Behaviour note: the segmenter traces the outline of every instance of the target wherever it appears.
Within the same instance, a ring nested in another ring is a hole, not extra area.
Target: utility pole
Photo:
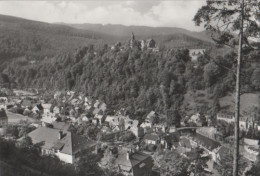
[[[240,83],[241,75],[240,77],[241,71],[241,67],[242,53],[243,37],[243,33],[244,15],[244,0],[242,0],[241,7],[241,19],[240,23],[241,23],[239,35],[239,43],[238,52],[237,65],[236,82],[236,86],[235,105],[235,142],[234,147],[235,147],[233,159],[233,176],[238,176],[238,170],[239,152],[239,132],[240,106]]]

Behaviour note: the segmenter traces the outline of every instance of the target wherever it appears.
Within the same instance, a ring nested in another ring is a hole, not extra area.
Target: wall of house
[[[156,141],[150,140],[146,140],[147,145],[148,144],[152,144],[156,145]]]
[[[5,127],[3,128],[4,127],[0,127],[0,136],[2,136],[6,135],[6,133],[7,129]]]
[[[72,164],[74,161],[74,156],[72,155],[67,154],[59,152],[55,153],[55,154],[60,160],[65,162],[68,163]]]
[[[246,138],[244,138],[244,143],[251,146],[258,146],[259,142],[259,140],[250,139]]]

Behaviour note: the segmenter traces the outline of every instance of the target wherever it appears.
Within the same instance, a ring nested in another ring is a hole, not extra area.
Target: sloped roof
[[[181,146],[188,148],[192,148],[191,143],[190,145],[190,140],[189,140],[186,138],[182,138],[180,142]]]
[[[70,126],[70,124],[64,122],[60,122],[54,121],[52,124],[54,129],[63,130],[64,131],[68,131],[68,130]]]
[[[42,107],[45,109],[50,109],[52,105],[53,104],[42,104]]]
[[[115,161],[116,165],[120,165],[119,166],[121,169],[130,171],[133,168],[139,164],[141,164],[143,161],[145,164],[146,160],[146,159],[151,158],[150,156],[144,153],[140,152],[139,151],[134,153],[130,154],[130,158],[131,159],[127,160],[127,151],[125,150],[119,150],[118,156]]]
[[[154,141],[159,140],[159,136],[156,134],[146,134],[143,138],[143,139],[152,140]]]
[[[27,100],[26,99],[22,100],[22,101],[21,105],[25,107],[29,107],[34,105],[33,104],[31,100]]]
[[[36,104],[35,108],[36,106],[38,109],[39,110],[43,110],[43,108],[41,104]]]
[[[67,131],[63,132],[63,138],[59,140],[58,138],[60,130],[51,128],[44,127],[40,127],[28,134],[29,137],[31,137],[33,144],[39,143],[43,143],[42,148],[49,149],[62,147],[60,149],[61,154],[62,153],[72,155],[74,154],[81,149],[90,147],[96,144],[94,142],[86,139],[73,133]]]
[[[207,149],[212,150],[220,146],[221,146],[220,143],[214,140],[204,136],[197,133],[196,132],[195,139],[199,144],[200,144],[207,148]]]
[[[132,164],[133,167],[139,164],[145,160],[150,157],[150,156],[144,153],[140,152],[135,152],[135,153],[131,155],[130,160]]]

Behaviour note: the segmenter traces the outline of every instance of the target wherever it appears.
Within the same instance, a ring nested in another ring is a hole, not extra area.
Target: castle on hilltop
[[[141,40],[141,41],[135,39],[135,36],[133,32],[132,33],[131,38],[129,44],[129,46],[131,49],[136,48],[142,50],[142,51],[147,50],[152,50],[154,52],[158,52],[159,50],[159,49],[156,45],[156,43],[154,39]]]

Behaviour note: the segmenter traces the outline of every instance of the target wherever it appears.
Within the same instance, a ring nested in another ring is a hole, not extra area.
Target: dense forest
[[[199,106],[193,111],[200,111],[204,113],[214,114],[218,109],[218,98],[225,96],[228,93],[234,91],[235,81],[235,62],[236,54],[232,51],[227,52],[224,56],[218,56],[212,57],[210,49],[203,55],[199,57],[197,62],[192,62],[189,53],[189,49],[164,49],[159,52],[153,52],[149,50],[142,51],[137,48],[129,49],[127,41],[122,49],[117,48],[113,51],[106,45],[90,45],[79,48],[76,52],[68,52],[32,64],[26,57],[19,58],[6,65],[2,73],[2,82],[7,86],[14,88],[38,88],[48,90],[74,90],[83,92],[88,95],[106,102],[110,107],[110,109],[127,108],[128,111],[136,116],[142,116],[152,110],[164,113],[168,110],[178,110],[180,113],[185,114],[184,97],[187,93],[196,94],[198,98],[206,95],[200,95],[200,91],[206,92],[207,98],[213,101],[198,104]],[[242,92],[254,92],[260,90],[260,67],[254,61],[259,59],[259,52],[255,51],[250,53],[245,57],[248,61],[243,66],[243,75]]]

